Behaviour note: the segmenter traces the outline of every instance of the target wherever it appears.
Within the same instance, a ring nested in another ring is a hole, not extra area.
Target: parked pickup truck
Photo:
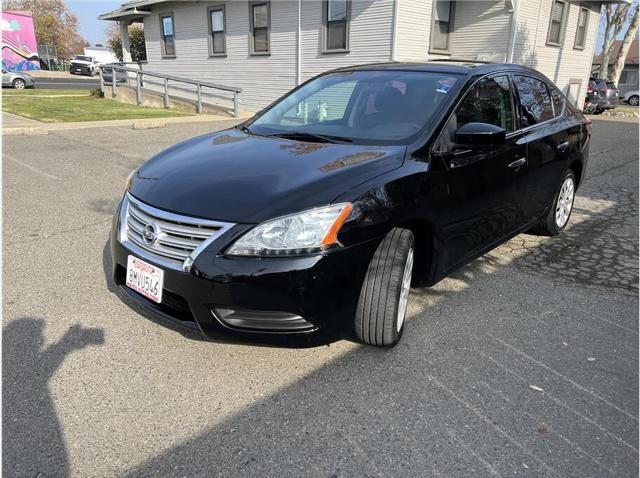
[[[88,56],[81,55],[77,55],[71,60],[70,65],[70,73],[84,75],[93,76],[97,73],[98,69],[98,63],[95,58]]]

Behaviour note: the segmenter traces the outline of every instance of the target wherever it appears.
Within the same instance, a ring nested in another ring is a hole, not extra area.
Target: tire
[[[532,228],[533,232],[540,235],[551,236],[556,236],[563,232],[569,221],[571,214],[575,197],[576,181],[574,173],[568,169],[563,176],[563,179],[554,198],[553,204],[546,216]]]
[[[629,96],[628,103],[632,106],[638,106],[640,102],[640,98],[638,95],[634,95],[630,97]]]
[[[605,111],[602,107],[598,106],[597,106],[593,114],[595,115],[599,115],[601,114]]]
[[[409,229],[394,228],[384,239],[378,247],[371,260],[363,283],[357,307],[354,326],[355,334],[358,340],[366,344],[383,347],[391,347],[397,344],[403,333],[414,259],[414,235]]]
[[[26,87],[26,83],[23,79],[19,78],[17,78],[13,80],[12,85],[14,89],[23,89]]]

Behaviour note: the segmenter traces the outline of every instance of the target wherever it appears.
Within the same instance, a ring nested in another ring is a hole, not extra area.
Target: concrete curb
[[[30,127],[7,127],[2,129],[2,134],[6,136],[18,136],[39,135],[48,134],[52,132],[98,128],[119,127],[127,127],[139,130],[165,127],[169,124],[196,123],[217,122],[226,121],[239,123],[251,116],[246,114],[240,118],[236,118],[225,116],[204,115],[169,118],[132,119],[122,120],[95,121],[79,122],[57,123],[41,123],[41,125]]]

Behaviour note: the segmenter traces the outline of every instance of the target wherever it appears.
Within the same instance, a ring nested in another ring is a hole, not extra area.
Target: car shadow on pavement
[[[69,476],[69,461],[62,428],[56,412],[49,382],[69,354],[92,345],[102,345],[104,341],[103,330],[74,325],[56,342],[44,347],[44,335],[45,319],[22,317],[10,322],[3,330],[2,387],[3,428],[2,433],[3,476],[18,476],[43,477],[44,476]]]

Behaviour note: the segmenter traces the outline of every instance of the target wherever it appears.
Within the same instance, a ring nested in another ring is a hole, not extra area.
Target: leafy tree
[[[146,46],[143,27],[138,24],[133,24],[128,27],[128,31],[131,57],[133,62],[144,61],[146,60]],[[115,23],[108,27],[106,32],[108,37],[107,44],[114,52],[120,61],[123,61],[122,43],[120,33],[120,27]]]
[[[37,43],[51,45],[56,48],[58,57],[67,58],[83,52],[85,41],[78,33],[78,19],[66,6],[63,0],[3,0],[3,9],[9,10],[28,11],[32,12]]]

